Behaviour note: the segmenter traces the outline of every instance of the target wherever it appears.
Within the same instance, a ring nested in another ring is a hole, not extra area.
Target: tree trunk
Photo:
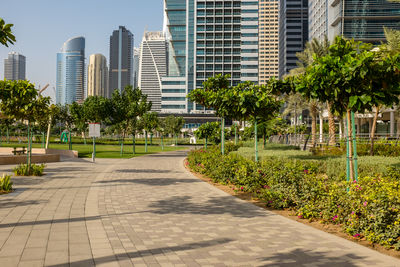
[[[347,119],[348,137],[349,142],[347,143],[349,147],[348,152],[349,150],[349,154],[348,156],[350,165],[350,181],[353,182],[354,180],[354,169],[353,154],[352,135],[352,127],[351,116],[351,112],[348,108],[347,113]]]
[[[329,132],[329,138],[328,145],[334,146],[336,144],[335,131],[335,122],[333,113],[331,111],[331,105],[329,102],[327,105],[328,110],[328,114]]]
[[[310,111],[312,120],[311,129],[312,140],[311,141],[311,145],[314,147],[316,143],[316,131],[317,113],[317,108],[316,103],[311,102],[310,105]]]
[[[375,112],[372,125],[370,136],[371,141],[370,152],[370,156],[373,156],[374,154],[374,143],[376,128],[378,115],[379,115],[380,108],[378,105],[375,110]]]
[[[134,156],[136,152],[135,149],[135,132],[137,131],[133,131],[132,135],[133,135],[132,143],[133,145],[133,154]]]
[[[46,142],[45,148],[48,149],[49,145],[50,138],[51,132],[52,116],[50,116],[50,118],[47,131]]]

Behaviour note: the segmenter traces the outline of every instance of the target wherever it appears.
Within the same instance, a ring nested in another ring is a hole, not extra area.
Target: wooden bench
[[[25,147],[23,147],[20,149],[19,150],[15,147],[14,146],[13,153],[15,155],[19,154],[17,155],[25,154],[26,150]]]

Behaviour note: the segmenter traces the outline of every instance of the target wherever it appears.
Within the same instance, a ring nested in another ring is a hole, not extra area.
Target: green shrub
[[[31,164],[30,169],[29,166],[26,164],[21,164],[19,165],[13,169],[14,174],[17,176],[42,176],[45,166],[45,164],[38,165],[34,164]]]
[[[11,180],[11,176],[9,175],[3,174],[2,178],[1,176],[0,179],[0,191],[7,192],[13,191],[12,190],[12,186],[13,182]]]
[[[251,192],[268,206],[279,209],[288,208],[296,212],[299,217],[312,220],[317,219],[325,223],[340,224],[347,233],[357,238],[364,238],[373,243],[378,243],[386,247],[400,249],[400,172],[395,168],[388,168],[380,175],[366,174],[367,168],[365,168],[357,183],[346,183],[344,174],[330,176],[327,172],[328,169],[341,168],[340,162],[346,163],[342,158],[323,161],[311,160],[302,160],[279,157],[264,158],[259,164],[234,152],[223,156],[217,147],[209,147],[211,148],[191,151],[188,156],[188,164],[192,170],[207,175],[216,182],[233,185],[236,190]]]

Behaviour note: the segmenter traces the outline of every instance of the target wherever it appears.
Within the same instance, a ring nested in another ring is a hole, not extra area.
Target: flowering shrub
[[[193,171],[207,175],[216,182],[233,185],[234,190],[251,192],[268,206],[279,209],[288,208],[296,211],[299,218],[320,220],[326,223],[340,224],[347,233],[355,238],[364,238],[369,241],[400,250],[400,190],[399,174],[392,170],[393,176],[365,176],[360,178],[358,183],[349,183],[341,179],[328,177],[322,165],[315,161],[290,160],[279,158],[268,158],[258,164],[235,153],[228,154],[223,156],[216,147],[211,147],[207,150],[201,149],[190,152],[188,158],[188,164]]]

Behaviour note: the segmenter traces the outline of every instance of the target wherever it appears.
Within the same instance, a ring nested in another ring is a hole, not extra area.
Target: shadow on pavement
[[[251,204],[241,202],[236,200],[230,196],[218,197],[214,197],[210,198],[207,202],[200,203],[196,202],[191,202],[191,196],[184,196],[182,197],[172,197],[168,199],[158,201],[150,205],[149,208],[151,208],[150,212],[158,214],[198,214],[202,215],[219,214],[231,214],[232,216],[246,218],[252,218],[258,216],[270,216],[259,208]]]
[[[119,169],[121,170],[117,170],[114,172],[127,173],[160,173],[174,173],[174,171],[170,170],[152,169]]]
[[[147,211],[140,211],[138,212],[129,212],[113,214],[103,215],[94,216],[80,217],[72,218],[54,219],[44,220],[28,221],[24,222],[10,223],[0,224],[0,229],[2,228],[15,227],[23,226],[42,225],[49,224],[64,223],[73,222],[98,220],[115,216],[127,215],[131,214],[149,212]],[[28,203],[25,205],[30,205],[33,203]]]
[[[48,201],[41,200],[43,201],[32,200],[18,201],[12,200],[7,202],[7,199],[6,201],[2,200],[0,204],[0,210],[4,208],[17,207],[23,206],[36,205],[44,203],[47,203]],[[0,227],[1,229],[1,224]]]
[[[296,249],[286,253],[277,253],[271,256],[260,259],[260,261],[268,261],[269,263],[261,266],[274,266],[287,267],[304,266],[310,264],[313,266],[333,266],[348,267],[359,266],[349,262],[349,258],[353,259],[356,261],[362,259],[362,257],[357,256],[354,254],[349,253],[345,255],[339,256],[329,256],[322,252],[316,252],[309,250],[300,249]],[[371,261],[371,266],[374,265]]]
[[[196,242],[174,246],[170,246],[166,247],[143,250],[139,250],[134,252],[121,253],[113,255],[94,258],[95,259],[87,259],[78,261],[70,262],[69,266],[91,266],[95,264],[97,265],[110,263],[111,262],[116,262],[118,258],[125,258],[127,257],[131,259],[136,258],[140,258],[146,255],[153,255],[168,254],[169,252],[173,252],[189,250],[208,247],[224,244],[234,241],[233,239],[227,238],[220,238],[218,239],[210,240],[206,241]],[[59,267],[64,266],[68,263],[62,263],[64,264],[48,265],[48,267]]]
[[[106,183],[110,184],[115,183],[134,183],[147,185],[152,186],[164,186],[182,183],[196,183],[200,182],[200,180],[190,179],[168,178],[147,178],[143,179],[121,179],[109,180],[99,181],[95,183],[100,183],[104,184]]]

